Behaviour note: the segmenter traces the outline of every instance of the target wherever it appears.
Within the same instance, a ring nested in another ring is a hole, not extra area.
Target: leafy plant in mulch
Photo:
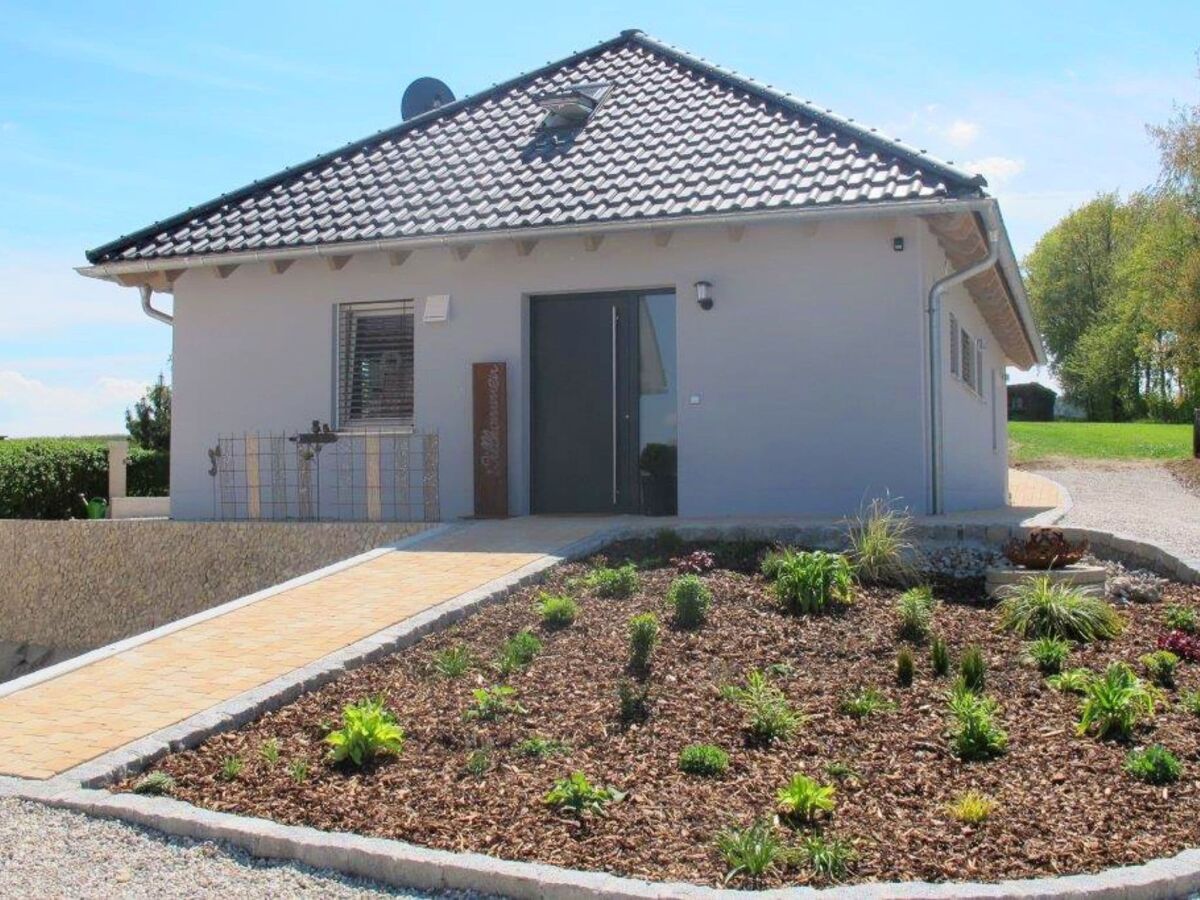
[[[1194,715],[1200,716],[1200,691],[1191,691],[1181,695],[1180,702],[1184,709]]]
[[[517,691],[509,685],[499,685],[488,688],[479,688],[472,691],[472,702],[463,715],[469,720],[492,721],[511,714],[523,715],[528,711],[516,701]]]
[[[746,827],[730,827],[720,832],[716,839],[717,848],[726,866],[725,883],[741,878],[751,887],[758,887],[767,876],[782,868],[786,860],[786,850],[769,821],[761,819]]]
[[[918,547],[912,538],[913,524],[911,516],[888,499],[876,498],[851,521],[847,530],[848,556],[859,578],[868,583],[907,585],[915,579],[918,568],[914,561],[919,557]]]
[[[1100,738],[1129,738],[1137,725],[1153,716],[1156,705],[1155,693],[1142,682],[1127,664],[1118,662],[1108,666],[1103,675],[1092,679],[1086,689],[1077,731],[1080,735],[1093,733]]]
[[[473,656],[467,647],[461,645],[438,651],[434,656],[432,665],[435,671],[440,675],[446,678],[458,678],[467,672],[474,664]]]
[[[857,781],[861,780],[859,773],[851,766],[847,763],[839,760],[829,762],[825,767],[825,772],[828,777],[840,782],[852,780]]]
[[[613,787],[593,785],[583,773],[576,771],[567,778],[557,780],[552,789],[542,798],[545,804],[579,818],[587,814],[596,815],[603,815],[607,805],[612,802],[618,802],[624,799],[625,794]]]
[[[701,575],[713,569],[716,565],[716,559],[713,553],[705,550],[696,550],[686,555],[671,559],[671,563],[679,574],[692,574]]]
[[[735,704],[743,711],[746,732],[755,743],[766,744],[789,738],[803,723],[803,716],[792,708],[783,692],[761,671],[751,670],[746,675],[745,686],[727,685],[722,689],[722,696]]]
[[[774,582],[785,565],[798,556],[800,551],[785,547],[774,547],[766,552],[760,561],[759,568],[761,574],[768,581]]]
[[[1083,667],[1076,667],[1048,677],[1046,681],[1047,685],[1061,693],[1084,694],[1095,676],[1091,670]]]
[[[931,667],[935,677],[940,678],[949,674],[952,663],[948,646],[942,637],[935,637],[931,643],[930,652]]]
[[[1175,604],[1165,609],[1164,623],[1168,629],[1183,632],[1187,634],[1195,634],[1198,629],[1196,612],[1189,607]]]
[[[787,784],[778,790],[776,796],[778,809],[782,817],[790,823],[813,824],[822,813],[832,813],[835,807],[836,788],[831,785],[824,785],[801,773],[796,773]]]
[[[858,688],[843,696],[839,702],[839,711],[844,714],[853,718],[863,718],[876,713],[896,711],[896,704],[888,699],[881,691],[874,687]]]
[[[620,722],[625,726],[643,723],[649,719],[651,712],[649,696],[649,685],[639,684],[623,678],[618,685],[618,714]]]
[[[969,790],[955,799],[947,808],[950,815],[956,820],[965,824],[974,825],[980,824],[989,818],[998,805],[992,798],[975,790]]]
[[[1200,662],[1200,635],[1191,634],[1181,631],[1172,631],[1160,637],[1157,642],[1158,649],[1170,651],[1182,659],[1192,662]]]
[[[896,609],[899,625],[899,631],[902,637],[915,641],[924,641],[930,634],[936,602],[931,588],[927,586],[912,587],[903,592],[896,602]]]
[[[960,662],[957,683],[958,688],[974,693],[980,693],[985,689],[986,681],[986,663],[979,647],[971,646],[964,652]]]
[[[793,553],[779,565],[775,578],[775,593],[784,611],[794,615],[823,613],[831,609],[834,605],[851,603],[853,596],[854,572],[846,556],[822,551]]]
[[[1058,674],[1071,651],[1070,643],[1060,638],[1052,636],[1039,638],[1027,644],[1025,648],[1026,659],[1038,667],[1043,674],[1049,675]]]
[[[576,600],[566,595],[554,595],[546,593],[541,593],[535,606],[543,627],[549,630],[556,630],[568,627],[574,622],[579,612],[579,606]]]
[[[263,741],[259,748],[259,756],[268,767],[272,768],[279,763],[281,752],[281,748],[278,739],[272,737]]]
[[[673,622],[676,627],[683,630],[696,630],[704,625],[712,600],[711,590],[698,575],[683,575],[673,581],[668,591],[667,599],[673,610]]]
[[[797,862],[809,869],[818,879],[829,882],[838,882],[844,879],[851,869],[857,858],[857,853],[852,844],[844,839],[818,834],[811,834],[804,837],[796,848],[795,857]]]
[[[683,773],[704,777],[714,777],[722,775],[727,770],[729,763],[729,756],[723,749],[710,744],[698,744],[685,747],[679,755],[678,766]]]
[[[483,776],[492,766],[492,760],[491,755],[486,749],[476,749],[469,754],[465,765],[466,772],[474,777],[479,778]]]
[[[1175,687],[1175,675],[1180,659],[1175,653],[1167,650],[1159,650],[1140,656],[1139,661],[1150,681],[1158,686],[1169,689]]]
[[[950,707],[954,720],[950,735],[951,743],[956,755],[965,760],[983,760],[1002,754],[1008,747],[1008,736],[996,721],[1000,706],[994,699],[966,690],[958,689],[951,694]]]
[[[152,771],[138,780],[133,789],[134,794],[157,796],[171,794],[176,784],[174,778],[168,774],[161,771]]]
[[[219,774],[222,780],[232,782],[238,779],[244,769],[245,765],[244,761],[239,755],[228,755],[223,760]]]
[[[496,667],[501,675],[507,676],[527,668],[543,647],[542,641],[526,629],[514,635],[503,644],[497,658]]]
[[[643,613],[631,617],[628,624],[629,644],[629,665],[634,672],[643,673],[649,671],[650,659],[659,638],[659,621],[654,613]]]
[[[904,647],[898,651],[896,658],[896,675],[897,683],[904,687],[908,687],[912,685],[915,673],[915,662],[911,649]]]
[[[351,763],[358,768],[380,755],[397,755],[402,752],[405,741],[405,734],[381,699],[368,697],[344,707],[342,713],[342,726],[326,735],[325,741],[330,747],[331,760],[336,764]]]
[[[295,759],[289,766],[289,776],[296,784],[300,784],[306,781],[309,775],[310,768],[308,762],[302,759]]]
[[[600,597],[617,598],[630,596],[639,589],[640,579],[636,566],[632,563],[627,563],[615,568],[603,566],[595,568],[584,576],[583,583],[591,591]]]
[[[1053,583],[1047,575],[1027,580],[1013,589],[1000,603],[1000,627],[1025,638],[1054,637],[1085,643],[1118,637],[1123,627],[1123,622],[1113,607],[1102,599],[1084,594],[1068,585]]]
[[[559,754],[567,754],[571,748],[564,742],[535,735],[520,742],[516,747],[516,751],[522,755],[537,758],[543,758]]]
[[[1155,785],[1162,785],[1177,781],[1181,775],[1182,767],[1175,755],[1161,745],[1152,745],[1142,750],[1134,750],[1127,755],[1124,767],[1125,771],[1136,779]]]

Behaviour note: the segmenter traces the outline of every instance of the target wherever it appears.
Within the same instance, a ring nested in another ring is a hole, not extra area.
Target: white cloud
[[[979,135],[981,129],[978,123],[958,119],[941,129],[941,134],[956,148],[963,149],[973,144]]]
[[[1025,170],[1025,164],[1024,160],[1000,156],[989,156],[964,163],[962,167],[971,172],[982,174],[988,179],[990,185],[994,188],[999,188]]]
[[[15,370],[0,370],[0,433],[12,436],[39,436],[122,433],[124,429],[124,411],[142,395],[146,385],[136,379],[105,375],[80,386],[53,385],[27,376]]]

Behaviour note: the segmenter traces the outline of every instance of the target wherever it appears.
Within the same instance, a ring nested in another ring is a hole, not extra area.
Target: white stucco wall
[[[332,418],[334,307],[339,302],[416,298],[416,425],[441,435],[441,506],[444,519],[472,513],[470,363],[499,360],[509,363],[511,510],[528,511],[527,299],[530,294],[671,287],[677,291],[680,515],[842,514],[885,491],[924,511],[928,476],[923,304],[934,243],[921,222],[910,220],[826,220],[819,225],[752,226],[734,243],[723,228],[683,229],[661,248],[645,232],[610,236],[592,253],[578,236],[543,241],[525,258],[507,241],[479,245],[461,262],[443,248],[416,250],[402,266],[392,267],[385,253],[360,254],[338,272],[316,258],[297,262],[281,275],[262,265],[242,266],[225,280],[206,270],[189,270],[175,285],[172,505],[177,518],[209,518],[214,512],[206,451],[222,433],[295,430]],[[1003,455],[993,455],[986,407],[946,386],[947,420],[970,438],[947,448],[948,501],[992,505],[1003,495]],[[451,294],[451,321],[432,325],[420,321],[425,296]],[[709,313],[697,308],[692,284],[701,278],[713,282],[716,305]],[[989,335],[989,369],[1002,365]],[[978,328],[970,308],[959,315],[965,326]],[[893,251],[893,236],[906,237],[906,252]],[[986,458],[968,449],[986,444]]]

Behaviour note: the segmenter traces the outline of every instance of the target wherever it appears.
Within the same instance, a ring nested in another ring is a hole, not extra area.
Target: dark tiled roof
[[[818,206],[981,195],[983,181],[824,111],[631,31],[610,41],[253,184],[89,252],[92,263],[278,249],[353,241],[436,236],[477,232]],[[585,126],[564,143],[551,147],[540,126],[544,113],[533,100],[539,94],[573,85],[599,82],[613,85]]]

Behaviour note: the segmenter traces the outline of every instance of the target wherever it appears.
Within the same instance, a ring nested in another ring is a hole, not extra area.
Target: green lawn
[[[1066,422],[1009,422],[1010,462],[1023,463],[1053,457],[1128,459],[1170,459],[1191,457],[1192,447],[1192,426],[1170,424]]]

